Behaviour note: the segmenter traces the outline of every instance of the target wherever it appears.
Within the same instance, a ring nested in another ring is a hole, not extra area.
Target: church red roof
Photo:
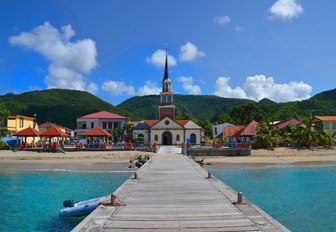
[[[177,123],[183,127],[190,121],[192,120],[175,120]]]
[[[150,127],[154,126],[155,124],[159,122],[159,120],[144,120],[145,123]]]
[[[105,111],[103,111],[99,112],[90,114],[80,117],[82,119],[127,119],[128,117],[123,116],[109,112]]]

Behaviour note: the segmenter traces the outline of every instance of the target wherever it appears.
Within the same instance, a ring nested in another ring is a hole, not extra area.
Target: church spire
[[[165,64],[164,77],[162,81],[162,83],[169,80],[169,76],[168,63],[168,55],[166,52]]]

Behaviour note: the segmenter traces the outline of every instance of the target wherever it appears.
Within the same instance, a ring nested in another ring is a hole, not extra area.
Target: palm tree
[[[114,128],[113,130],[114,140],[117,141],[121,139],[123,134],[123,132],[121,128]]]
[[[125,137],[128,139],[130,139],[132,137],[131,134],[133,126],[131,123],[128,123],[124,125],[122,129],[122,133],[127,136]]]
[[[305,120],[302,125],[298,126],[294,132],[294,139],[296,142],[297,146],[309,147],[310,149],[313,145],[313,144],[318,142],[319,141],[320,133],[323,133],[314,127],[314,123],[312,119],[307,119],[309,120]]]
[[[273,149],[274,148],[274,144],[278,142],[279,135],[278,137],[277,132],[272,126],[267,117],[264,120],[259,123],[258,124],[256,130],[257,128],[256,142],[256,146],[259,147],[265,148],[269,148]]]
[[[332,147],[335,143],[336,134],[336,130],[334,133],[332,133],[328,131],[323,131],[323,132],[318,134],[319,143],[325,148],[332,148]]]

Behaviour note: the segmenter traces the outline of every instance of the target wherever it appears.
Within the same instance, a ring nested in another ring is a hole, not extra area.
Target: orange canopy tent
[[[47,130],[41,133],[40,132],[40,137],[69,137],[69,135],[61,130],[60,127],[58,127],[54,125],[52,126]]]
[[[82,134],[83,136],[102,137],[112,137],[112,134],[111,134],[105,130],[103,130],[103,129],[99,127],[96,127],[92,129],[87,131]]]
[[[62,144],[64,141],[63,137],[69,137],[69,135],[61,130],[61,128],[57,126],[53,125],[49,128],[49,129],[41,133],[40,132],[40,137],[45,137],[49,138],[49,143],[51,148],[52,143],[51,142],[51,138],[55,137],[60,138],[62,138]]]
[[[28,144],[27,143],[27,137],[33,137],[33,141],[31,145],[31,147],[35,147],[35,137],[38,137],[40,134],[40,132],[33,128],[29,127],[24,129],[20,131],[19,131],[12,135],[17,137],[17,144],[18,142],[18,137],[23,137],[25,141],[24,141],[25,143],[26,148]]]
[[[87,137],[103,137],[104,139],[104,145],[106,148],[105,144],[107,140],[108,137],[112,137],[112,134],[111,134],[105,130],[99,127],[96,127],[83,133],[82,136]]]

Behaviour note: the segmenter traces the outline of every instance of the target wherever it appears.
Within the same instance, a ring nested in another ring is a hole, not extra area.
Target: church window
[[[154,141],[156,141],[157,143],[158,139],[158,135],[155,135],[154,137]]]
[[[172,102],[172,96],[168,96],[168,100],[166,101],[171,102]]]
[[[176,141],[180,141],[180,135],[176,135]]]
[[[170,113],[170,108],[164,108],[163,110],[165,115],[169,115]]]
[[[167,102],[166,97],[164,94],[162,97],[162,102]]]
[[[165,125],[169,125],[170,121],[169,123],[169,120],[166,120],[165,123]]]

